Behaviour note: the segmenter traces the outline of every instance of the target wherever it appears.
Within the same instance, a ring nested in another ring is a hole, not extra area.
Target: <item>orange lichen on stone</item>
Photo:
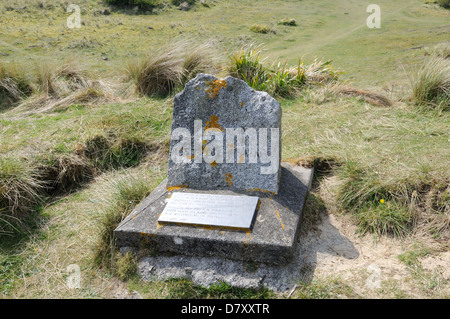
[[[169,191],[169,192],[174,190],[178,190],[183,188],[187,188],[189,186],[185,185],[181,185],[177,186],[171,186],[167,187],[167,191]]]
[[[240,107],[242,108],[244,106],[244,102],[241,102]]]
[[[250,230],[247,230],[246,233],[246,239],[241,243],[246,246],[249,245],[252,238],[252,235]]]
[[[226,173],[225,175],[225,179],[229,187],[230,186],[233,184],[233,175],[229,173]]]
[[[270,191],[257,188],[252,188],[254,189],[249,189],[246,191],[255,192],[261,192],[266,193],[270,195],[275,195],[275,193]]]
[[[219,119],[218,116],[214,115],[213,114],[210,118],[210,120],[206,122],[204,130],[206,131],[208,129],[217,129],[221,131],[223,131],[223,130],[222,126],[218,123]]]
[[[211,167],[213,167],[213,168],[217,166],[218,165],[216,161],[214,161],[210,163]]]
[[[208,95],[208,97],[212,99],[216,97],[219,93],[222,88],[226,88],[227,86],[227,82],[224,80],[218,79],[214,81],[209,81],[206,83],[206,87],[205,91]]]
[[[279,220],[281,226],[284,231],[285,228],[280,215],[278,210],[275,209],[275,211]]]

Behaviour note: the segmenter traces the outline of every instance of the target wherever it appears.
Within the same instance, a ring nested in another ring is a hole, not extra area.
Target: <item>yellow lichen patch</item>
[[[230,186],[233,184],[233,175],[229,173],[226,173],[225,175],[225,179],[229,187]]]
[[[178,190],[184,188],[188,188],[188,186],[186,185],[181,185],[177,186],[171,186],[167,187],[167,191],[169,191],[169,192],[174,190]]]
[[[249,245],[252,238],[251,232],[252,231],[248,230],[246,232],[246,238],[243,242],[244,245]]]
[[[214,81],[209,81],[206,83],[206,87],[205,91],[208,95],[208,97],[212,99],[216,97],[219,93],[222,88],[226,88],[227,86],[227,82],[224,80],[218,79]]]
[[[257,188],[252,188],[254,189],[249,189],[246,191],[255,192],[261,192],[266,193],[270,195],[275,195],[275,193],[270,191]]]
[[[206,131],[208,129],[218,129],[218,130],[223,132],[223,130],[222,126],[218,123],[219,119],[218,116],[214,115],[212,115],[209,120],[209,121],[206,122],[204,130]]]
[[[280,215],[278,210],[276,208],[275,210],[276,214],[279,220],[281,226],[284,231],[285,228]]]
[[[217,167],[217,165],[218,165],[216,161],[214,161],[210,163],[211,167],[214,167],[212,168]]]
[[[244,106],[244,102],[241,102],[240,107],[242,108]]]

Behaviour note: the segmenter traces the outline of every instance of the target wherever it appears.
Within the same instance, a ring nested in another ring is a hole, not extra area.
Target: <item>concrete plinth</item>
[[[277,195],[266,192],[252,191],[236,191],[227,189],[207,190],[199,190],[184,188],[168,188],[166,181],[162,182],[134,211],[121,222],[114,232],[117,246],[143,248],[150,247],[159,252],[168,252],[196,256],[215,256],[238,260],[259,262],[282,265],[287,263],[291,260],[301,220],[304,203],[312,180],[314,170],[282,163],[281,172],[280,189]],[[247,231],[242,231],[224,228],[167,224],[162,225],[158,223],[158,218],[165,206],[169,197],[174,192],[186,192],[208,194],[243,195],[258,196],[261,203],[256,213],[256,217],[251,229]]]

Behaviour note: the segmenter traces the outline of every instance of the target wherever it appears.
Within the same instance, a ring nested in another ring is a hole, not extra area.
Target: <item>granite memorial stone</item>
[[[279,103],[267,93],[256,91],[247,85],[244,81],[231,77],[219,79],[211,75],[201,74],[188,83],[183,91],[175,97],[174,105],[170,155],[167,182],[169,187],[180,186],[205,190],[223,188],[243,190],[259,190],[277,193],[279,188],[281,149],[281,108]]]

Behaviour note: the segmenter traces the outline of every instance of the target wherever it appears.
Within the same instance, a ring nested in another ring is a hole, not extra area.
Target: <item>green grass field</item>
[[[165,178],[167,166],[173,99],[178,87],[166,97],[142,96],[128,74],[144,57],[160,51],[171,44],[186,43],[210,48],[204,55],[215,63],[216,73],[224,77],[229,69],[228,56],[245,45],[258,46],[267,65],[286,62],[295,68],[301,58],[307,63],[332,60],[333,70],[342,71],[338,82],[302,86],[295,95],[279,99],[283,108],[282,157],[286,160],[311,164],[317,168],[314,186],[306,209],[308,221],[324,209],[330,214],[349,217],[360,235],[404,241],[404,252],[397,257],[409,268],[408,286],[363,294],[354,281],[331,277],[314,277],[310,283],[301,283],[291,298],[406,298],[411,297],[448,298],[449,279],[423,268],[418,259],[447,252],[450,235],[450,202],[449,173],[450,145],[449,88],[436,100],[425,105],[414,100],[413,83],[419,68],[439,44],[448,51],[440,54],[447,64],[441,71],[449,79],[448,54],[450,10],[419,0],[378,0],[381,11],[381,29],[369,29],[366,24],[368,2],[352,0],[285,0],[254,0],[206,1],[208,7],[197,4],[188,11],[182,11],[168,1],[153,13],[111,7],[99,0],[80,0],[81,28],[67,28],[69,1],[7,0],[0,4],[0,175],[0,297],[8,298],[112,298],[121,290],[137,291],[145,298],[285,298],[286,294],[277,294],[267,290],[235,289],[224,284],[205,289],[184,280],[143,283],[133,271],[134,260],[117,253],[110,244],[109,234],[118,221]],[[17,73],[33,89],[13,103],[9,102],[3,74]],[[80,265],[83,276],[82,289],[69,289],[66,284],[69,264]],[[412,263],[409,257],[419,249],[408,244],[422,241],[426,243]],[[263,33],[250,30],[253,25],[269,26],[270,32]],[[377,103],[382,97],[389,100],[388,106]],[[295,19],[295,26],[279,22]],[[110,15],[101,14],[102,9],[109,9]],[[13,71],[4,71],[14,65],[18,67]]]

